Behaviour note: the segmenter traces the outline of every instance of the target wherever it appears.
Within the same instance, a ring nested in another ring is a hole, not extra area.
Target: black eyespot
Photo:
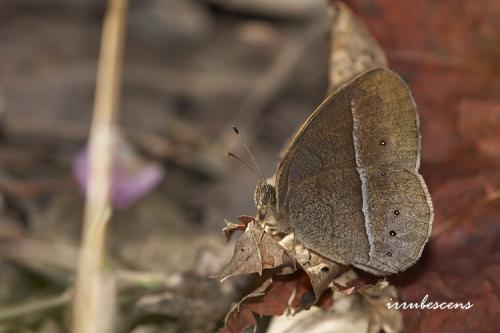
[[[244,252],[246,250],[243,248],[241,248],[241,252]]]
[[[395,210],[393,213],[395,214],[393,215],[399,215],[400,213],[400,211],[399,210]]]
[[[386,145],[386,142],[383,140],[381,140],[380,143],[380,145]]]
[[[324,266],[320,268],[320,271],[325,273],[329,271],[329,267],[325,266]]]
[[[392,235],[392,237],[396,236],[396,232],[393,230],[392,229],[389,233],[391,237]]]
[[[391,252],[387,252],[387,256],[392,257],[392,253]]]
[[[384,171],[381,173],[381,176],[385,177],[387,173]]]

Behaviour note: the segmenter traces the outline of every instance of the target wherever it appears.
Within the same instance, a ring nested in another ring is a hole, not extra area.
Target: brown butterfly
[[[405,270],[418,260],[430,235],[433,217],[432,202],[423,178],[418,172],[420,161],[420,137],[418,116],[413,98],[407,85],[398,75],[388,69],[378,68],[361,74],[340,88],[325,100],[310,116],[296,133],[277,170],[275,187],[261,180],[256,187],[255,200],[261,219],[275,220],[277,230],[288,232],[293,231],[299,241],[312,250],[338,263],[354,266],[376,275],[387,275]]]

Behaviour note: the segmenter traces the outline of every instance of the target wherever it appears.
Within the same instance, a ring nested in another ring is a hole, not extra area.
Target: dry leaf
[[[284,258],[286,254],[285,249],[278,243],[258,225],[251,221],[247,227],[244,234],[238,240],[235,245],[233,256],[229,264],[219,275],[221,282],[231,276],[242,274],[259,273],[261,276],[263,270],[277,267],[283,264]]]
[[[240,308],[244,302],[253,298],[258,298],[264,296],[267,289],[271,286],[272,282],[272,278],[268,278],[256,289],[249,294],[245,296],[237,303],[231,307],[225,318],[224,323],[224,328],[219,332],[239,332],[250,326],[253,326],[257,324],[253,312],[248,310],[245,305],[242,312]],[[241,329],[240,331],[237,329]]]
[[[302,309],[308,309],[315,301],[314,294],[308,278],[304,271],[300,270],[292,274],[284,275],[276,275],[272,277],[272,282],[269,284],[268,280],[253,292],[230,311],[226,317],[226,326],[220,330],[220,333],[237,333],[241,332],[246,328],[256,325],[254,314],[265,316],[269,316],[273,315],[278,316],[293,310],[298,311]],[[331,305],[331,294],[326,294],[324,299],[320,299],[319,302],[323,307],[327,307]]]
[[[246,230],[247,226],[250,222],[255,222],[255,218],[250,216],[242,215],[243,216],[238,216],[238,220],[242,223],[238,224],[237,224],[224,220],[224,221],[226,225],[222,230],[225,236],[227,241],[229,241],[234,233],[237,231],[242,231]]]
[[[351,295],[357,292],[361,288],[367,285],[366,284],[366,283],[358,279],[347,282],[345,285],[340,284],[336,282],[333,282],[333,286],[334,290],[343,294],[347,295]]]
[[[315,301],[319,300],[325,290],[327,289],[334,279],[347,270],[346,266],[334,262],[311,251],[299,244],[296,247],[295,253],[298,253],[297,261],[309,278],[311,284],[315,295]]]
[[[308,249],[298,242],[294,241],[294,234],[289,234],[280,241],[280,244],[287,250],[290,255],[300,266],[304,270],[308,276],[314,292],[316,302],[321,297],[323,293],[328,287],[333,280],[346,271],[348,267],[334,262]]]
[[[387,67],[387,61],[383,50],[361,21],[353,13],[346,5],[340,2],[333,2],[330,6],[329,10],[330,20],[330,35],[331,41],[330,45],[329,82],[328,94],[333,93],[336,89],[356,76],[372,68],[381,67]]]
[[[255,222],[255,217],[251,216],[243,215],[241,215],[236,218],[242,223],[242,224],[246,226],[247,225],[251,222]]]
[[[224,219],[224,221],[226,225],[222,230],[226,238],[226,240],[228,243],[231,239],[233,234],[237,231],[243,231],[245,230],[247,226],[243,224],[236,224]]]

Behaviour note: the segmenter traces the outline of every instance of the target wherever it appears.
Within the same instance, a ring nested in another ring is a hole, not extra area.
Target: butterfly
[[[384,276],[403,271],[414,264],[420,257],[431,233],[433,217],[433,208],[431,198],[423,178],[419,173],[421,145],[418,116],[415,103],[408,86],[399,75],[385,68],[377,68],[365,72],[345,84],[323,101],[298,130],[285,152],[276,174],[275,186],[270,185],[263,179],[257,184],[254,197],[260,220],[274,220],[276,229],[286,232],[293,231],[298,241],[323,256],[341,264],[351,265],[375,275]]]

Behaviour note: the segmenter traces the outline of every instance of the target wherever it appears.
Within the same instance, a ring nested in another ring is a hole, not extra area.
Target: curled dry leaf
[[[329,7],[331,48],[330,53],[329,68],[329,83],[328,94],[333,93],[336,89],[356,76],[372,68],[381,67],[387,67],[387,60],[383,50],[361,21],[353,13],[347,6],[340,2],[332,2]]]
[[[268,278],[256,289],[249,294],[245,296],[237,303],[233,305],[227,314],[224,321],[224,328],[220,331],[224,333],[226,329],[228,333],[237,328],[242,330],[247,327],[256,325],[257,323],[254,316],[253,311],[248,311],[247,304],[243,305],[243,309],[241,309],[242,304],[254,298],[262,297],[266,295],[266,290],[271,286],[272,282],[272,278]]]
[[[256,325],[255,314],[263,316],[278,316],[283,314],[310,308],[315,301],[314,294],[307,275],[304,271],[300,270],[294,273],[285,275],[276,275],[266,281],[253,292],[244,298],[236,305],[231,310],[226,317],[225,325],[220,331],[220,333],[234,333],[241,332],[245,329]],[[325,296],[319,300],[318,305],[325,308],[331,306],[332,295],[325,292]]]
[[[334,279],[339,273],[339,270],[344,270],[343,266],[337,264],[333,262],[324,262],[314,266],[307,266],[303,267],[305,271],[308,276],[314,291],[315,301],[319,300],[319,299],[323,293]]]
[[[224,220],[226,227],[223,228],[223,232],[225,236],[227,241],[229,241],[234,233],[234,232],[239,231],[245,231],[247,227],[247,225],[251,222],[255,222],[255,218],[250,216],[242,215],[243,216],[238,216],[238,220],[241,222],[238,224],[233,223],[227,220]]]
[[[237,231],[243,231],[246,229],[246,225],[233,223],[225,219],[224,220],[224,221],[226,225],[222,230],[227,241],[229,242],[231,239],[233,234]]]
[[[251,216],[243,215],[241,215],[236,218],[240,221],[240,222],[246,226],[247,225],[251,222],[255,222],[255,217]]]
[[[334,262],[309,250],[300,244],[296,244],[295,249],[296,259],[301,268],[305,271],[309,279],[314,292],[316,303],[324,292],[334,280],[337,277],[343,273],[348,267]]]
[[[263,270],[277,267],[283,264],[284,260],[284,256],[287,256],[285,249],[280,244],[273,240],[271,236],[265,232],[263,228],[251,221],[247,227],[244,234],[238,240],[235,245],[233,256],[229,264],[219,275],[220,282],[231,276],[242,274],[259,273],[261,276]]]
[[[257,272],[261,275],[263,269],[284,266],[284,256],[286,255],[299,264],[292,267],[286,266],[289,270],[296,271],[291,274],[285,274],[285,269],[277,272],[254,291],[245,297],[229,311],[222,332],[240,332],[246,328],[256,325],[255,314],[264,315],[280,315],[288,311],[306,309],[310,308],[314,304],[322,308],[329,308],[333,303],[332,291],[329,287],[334,279],[346,271],[347,267],[333,262],[313,252],[294,241],[293,234],[287,235],[278,243],[261,227],[252,220],[248,223],[245,232],[237,242],[232,260],[219,276],[221,280],[233,275],[253,273]],[[339,290],[349,290],[346,294],[350,294],[367,285],[359,280],[353,280],[346,287],[337,285]],[[380,314],[377,318],[383,318]]]
[[[261,269],[274,268],[285,263],[275,259],[282,258],[286,253],[292,260],[296,260],[300,264],[292,268],[288,265],[268,279],[253,292],[246,296],[230,310],[226,317],[225,326],[220,332],[241,332],[246,328],[256,325],[255,314],[262,315],[281,315],[286,312],[297,311],[310,308],[314,304],[322,308],[329,308],[333,302],[331,290],[327,290],[329,283],[345,268],[313,253],[299,244],[294,244],[293,235],[287,235],[278,243],[258,225],[250,222],[245,232],[235,245],[234,256],[227,268],[219,275],[223,279],[231,275],[257,272]],[[247,258],[248,251],[253,251],[252,255]],[[259,261],[258,250],[261,254],[262,261]],[[271,261],[264,258],[275,257]],[[284,273],[292,271],[291,275]],[[269,264],[274,261],[274,265]]]
[[[257,326],[256,315],[271,315],[278,316],[284,313],[297,312],[303,309],[308,309],[313,305],[326,309],[330,308],[334,300],[330,286],[339,291],[346,297],[352,295],[362,299],[364,305],[361,310],[368,326],[370,333],[378,328],[387,328],[387,332],[397,332],[396,328],[401,326],[401,316],[397,310],[388,311],[385,305],[389,300],[382,291],[389,287],[387,282],[371,285],[359,279],[355,275],[343,274],[348,277],[348,282],[342,285],[333,280],[346,271],[348,267],[333,262],[317,254],[294,241],[293,234],[286,235],[279,243],[259,225],[252,220],[248,223],[245,232],[237,242],[232,260],[219,276],[221,280],[233,275],[257,272],[261,275],[263,269],[281,266],[295,272],[286,275],[283,269],[276,272],[253,292],[246,296],[231,309],[226,316],[225,325],[220,332],[241,332],[248,327]],[[285,254],[298,263],[291,268],[283,261]],[[391,297],[395,296],[395,289],[386,289],[393,290]]]

